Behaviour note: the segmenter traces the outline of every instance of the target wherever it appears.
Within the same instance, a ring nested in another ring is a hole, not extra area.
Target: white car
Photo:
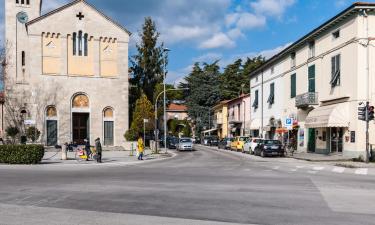
[[[177,150],[180,151],[192,151],[193,149],[193,143],[191,139],[192,138],[181,138],[180,137],[179,142],[177,146]]]
[[[262,140],[264,139],[260,138],[250,138],[244,145],[244,153],[254,154],[254,151],[255,149],[261,141]]]

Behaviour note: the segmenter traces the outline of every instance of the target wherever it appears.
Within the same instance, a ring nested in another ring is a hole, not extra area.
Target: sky
[[[354,3],[354,0],[136,0],[86,0],[132,32],[129,54],[130,56],[136,54],[135,44],[140,40],[138,35],[145,17],[151,16],[156,23],[158,30],[161,34],[160,40],[170,49],[168,71],[168,82],[178,84],[189,73],[192,66],[195,62],[205,62],[210,63],[218,60],[222,68],[239,58],[253,57],[261,54],[267,58],[277,53],[295,41]],[[71,1],[72,0],[43,0],[43,13],[47,12]],[[0,39],[3,40],[4,26],[4,0],[0,0]],[[369,0],[366,2],[375,2],[375,0]]]

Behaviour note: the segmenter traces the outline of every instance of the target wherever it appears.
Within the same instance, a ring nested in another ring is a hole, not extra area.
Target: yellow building
[[[213,107],[214,115],[214,126],[216,130],[217,128],[217,134],[220,139],[227,137],[228,137],[228,128],[229,130],[228,121],[228,102],[230,101],[222,101],[217,105]]]

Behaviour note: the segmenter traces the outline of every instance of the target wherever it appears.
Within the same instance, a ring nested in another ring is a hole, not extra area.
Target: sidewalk
[[[330,155],[323,154],[309,153],[305,152],[301,152],[299,153],[294,153],[292,157],[293,158],[301,160],[303,160],[315,162],[321,162],[340,161],[352,161],[352,158],[350,157],[340,155],[336,154],[328,154]]]
[[[97,164],[95,160],[91,160],[87,161],[83,160],[77,160],[75,157],[75,152],[68,152],[68,160],[61,160],[61,151],[58,150],[54,151],[49,151],[45,153],[44,157],[41,163],[43,165],[50,164],[57,165],[71,165],[78,164],[82,165],[87,164]],[[102,164],[125,164],[128,162],[139,162],[138,161],[135,150],[132,156],[130,151],[103,151],[102,160]],[[173,156],[173,154],[152,154],[151,150],[146,149],[143,157],[144,161],[159,159],[168,158]]]

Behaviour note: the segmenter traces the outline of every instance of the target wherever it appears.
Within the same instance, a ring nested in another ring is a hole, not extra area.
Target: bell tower
[[[42,0],[5,0],[5,45],[7,56],[8,61],[6,71],[8,78],[13,80],[18,83],[22,83],[26,82],[27,76],[29,74],[28,67],[28,63],[30,54],[29,50],[28,36],[26,27],[26,23],[40,16],[41,14]]]

